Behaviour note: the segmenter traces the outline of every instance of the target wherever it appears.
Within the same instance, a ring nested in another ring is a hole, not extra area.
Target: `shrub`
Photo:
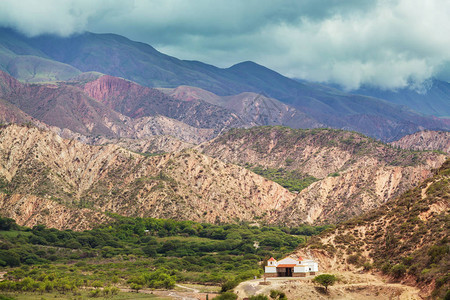
[[[285,293],[281,291],[275,290],[271,290],[270,293],[270,298],[274,299],[285,300],[287,299]]]
[[[225,292],[218,296],[213,298],[215,300],[235,300],[239,297],[237,295],[231,292]]]
[[[264,295],[254,295],[256,296],[252,296],[247,299],[251,300],[268,300],[268,297]]]
[[[96,290],[91,290],[88,294],[89,297],[100,297],[102,293],[103,292],[99,289],[94,289]]]
[[[229,280],[225,282],[224,282],[221,287],[221,293],[226,292],[235,288],[238,284],[239,283],[235,280]]]
[[[404,276],[406,272],[406,266],[402,264],[395,264],[391,269],[391,273],[394,278],[400,278]]]
[[[358,265],[359,263],[359,255],[356,254],[348,256],[347,261],[347,263],[355,265]]]
[[[383,264],[381,268],[381,271],[385,274],[389,274],[391,270],[391,266],[392,267],[390,263],[388,262],[387,262]]]
[[[373,267],[371,263],[369,262],[365,262],[363,265],[363,267],[364,271],[368,271],[372,269]]]

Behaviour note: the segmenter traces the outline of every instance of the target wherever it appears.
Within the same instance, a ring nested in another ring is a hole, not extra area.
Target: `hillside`
[[[82,89],[87,80],[92,86],[92,76],[79,77],[79,81],[62,82],[47,84],[24,84],[5,73],[0,71],[0,98],[4,104],[8,102],[8,118],[4,117],[4,122],[23,122],[31,117],[45,124],[63,129],[68,129],[72,132],[87,136],[100,136],[108,138],[144,138],[159,135],[171,135],[189,143],[198,143],[214,137],[214,128],[198,128],[164,115],[165,113],[176,118],[183,119],[195,123],[195,119],[199,116],[209,117],[208,111],[218,112],[222,109],[208,104],[192,106],[188,108],[179,106],[185,103],[168,97],[155,90],[145,88],[118,78],[113,80],[127,85],[144,89],[154,93],[147,96],[143,101],[149,105],[160,108],[152,111],[126,115],[114,110],[115,106],[102,103],[93,98]],[[219,126],[227,126],[227,122],[215,114],[212,119],[219,120]],[[169,98],[162,106],[158,97]],[[108,91],[112,94],[116,91],[116,86],[112,86]],[[133,104],[126,102],[124,106]],[[196,126],[206,125],[201,123]],[[128,93],[127,89],[122,93]],[[138,99],[129,97],[126,99]],[[100,90],[105,92],[105,88]]]
[[[373,266],[387,275],[394,279],[421,287],[424,295],[444,297],[450,286],[448,279],[448,264],[450,260],[449,241],[448,242],[449,230],[448,226],[450,203],[450,160],[447,160],[440,169],[436,170],[433,177],[429,178],[416,187],[406,192],[377,209],[357,218],[352,219],[337,226],[335,230],[328,231],[316,238],[311,239],[306,249],[300,249],[299,253],[309,252],[320,259],[322,265],[325,270],[345,269],[349,267],[369,269]]]
[[[194,127],[214,129],[215,132],[219,132],[225,128],[240,127],[248,126],[253,124],[246,124],[230,111],[201,100],[183,101],[168,96],[156,89],[148,88],[120,78],[105,75],[93,81],[84,84],[83,89],[88,96],[99,101],[111,109],[131,118],[140,118],[148,116],[161,115],[180,121]]]
[[[174,89],[160,89],[165,93],[177,99],[188,101],[202,100],[209,103],[223,107],[235,113],[248,123],[258,125],[283,125],[295,128],[309,128],[324,127],[324,125],[318,122],[311,117],[300,111],[275,99],[267,97],[262,94],[247,92],[229,96],[220,96],[197,87],[184,86],[180,86]]]
[[[398,140],[390,143],[393,146],[398,147],[403,149],[420,150],[435,150],[450,153],[450,132],[436,131],[427,131],[420,131],[410,135],[405,136]]]
[[[314,121],[329,127],[358,131],[379,139],[390,141],[422,129],[449,130],[450,124],[448,120],[425,116],[409,109],[377,98],[350,94],[332,88],[311,83],[295,81],[265,67],[249,61],[236,64],[224,69],[196,61],[184,61],[161,53],[149,45],[133,41],[115,34],[97,34],[88,32],[67,37],[58,37],[47,35],[29,38],[9,29],[0,28],[0,41],[7,55],[0,55],[0,68],[8,71],[7,66],[17,56],[31,56],[49,59],[62,64],[71,66],[77,70],[84,72],[96,71],[105,74],[130,80],[144,86],[173,88],[183,85],[198,87],[222,96],[229,96],[247,92],[262,94],[269,98],[276,99],[301,112],[300,117],[304,114]],[[26,72],[16,74],[22,79],[28,79]],[[39,77],[56,77],[50,74]]]
[[[16,220],[18,224],[30,226],[41,223],[51,227],[81,229],[88,228],[106,218],[100,213],[107,211],[129,216],[145,216],[213,222],[223,222],[252,221],[259,219],[275,222],[277,213],[285,208],[295,195],[278,185],[241,167],[221,162],[192,150],[156,156],[145,156],[133,153],[114,145],[102,146],[89,146],[73,140],[65,140],[53,133],[33,128],[12,125],[0,128],[0,177],[1,181],[0,206],[3,216],[10,217]]]
[[[299,179],[314,177],[318,180],[300,191],[295,199],[281,214],[280,218],[289,224],[304,221],[311,223],[318,222],[338,222],[377,207],[417,184],[431,175],[431,169],[438,167],[445,161],[445,155],[436,153],[407,151],[394,148],[357,133],[330,129],[318,129],[296,130],[285,127],[257,127],[249,129],[234,129],[197,147],[204,153],[224,161],[245,166],[250,169],[258,168],[272,172],[281,168],[290,176],[294,171]]]

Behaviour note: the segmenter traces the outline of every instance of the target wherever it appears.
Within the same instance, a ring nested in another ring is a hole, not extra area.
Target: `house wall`
[[[294,273],[303,273],[308,272],[308,270],[307,266],[303,266],[301,265],[299,266],[295,266],[294,269]]]
[[[274,273],[276,274],[277,272],[276,267],[266,266],[265,267],[265,273]]]

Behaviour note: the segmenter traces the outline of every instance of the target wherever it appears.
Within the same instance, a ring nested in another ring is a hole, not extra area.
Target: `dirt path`
[[[334,285],[328,288],[328,294],[324,294],[323,291],[312,283],[313,276],[302,278],[268,278],[269,285],[261,285],[262,279],[251,280],[244,282],[239,285],[234,290],[238,295],[238,299],[242,299],[246,297],[258,294],[268,295],[271,290],[279,290],[285,292],[289,299],[315,299],[366,300],[418,300],[422,299],[419,295],[419,289],[413,287],[395,283],[386,283],[377,276],[370,274],[356,274],[348,272],[349,273],[338,273],[339,277],[342,278],[341,282]]]
[[[175,286],[189,290],[193,292],[194,293],[200,293],[200,290],[193,288],[184,286],[179,284],[175,284]]]
[[[151,290],[143,289],[139,290],[139,293],[146,294],[151,294],[172,299],[191,300],[201,300],[206,299],[206,293],[201,293],[199,290],[192,288],[176,284],[178,287],[187,289],[192,290],[188,292],[171,290]],[[123,292],[129,292],[131,293],[136,291],[128,288],[121,288],[120,290]],[[209,294],[209,299],[211,299],[218,294]]]

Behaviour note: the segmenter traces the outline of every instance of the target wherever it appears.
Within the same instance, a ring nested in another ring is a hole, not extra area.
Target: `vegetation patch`
[[[265,168],[260,166],[252,167],[250,165],[246,165],[246,167],[253,172],[266,178],[279,184],[285,188],[292,192],[299,192],[320,179],[318,179],[312,176],[305,174],[303,174],[295,170],[293,171],[282,168],[275,169],[273,168]],[[288,162],[292,163],[291,160],[286,159],[286,165]]]

